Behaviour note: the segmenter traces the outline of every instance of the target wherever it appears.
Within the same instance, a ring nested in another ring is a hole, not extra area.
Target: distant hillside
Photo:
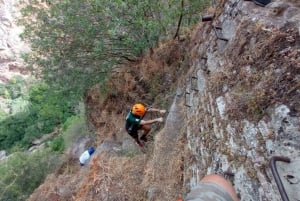
[[[25,52],[29,51],[29,47],[20,39],[19,35],[22,31],[22,28],[18,26],[16,21],[19,14],[19,7],[18,2],[13,0],[9,1],[4,1],[0,2],[0,30],[1,28],[0,37],[0,83],[5,83],[9,81],[13,76],[22,75],[20,76],[28,77],[29,74],[24,67],[24,64],[21,58],[21,54]]]
[[[19,35],[22,31],[22,28],[18,26],[16,20],[19,15],[19,8],[18,3],[13,0],[11,1],[4,1],[0,2],[0,56],[0,113],[2,116],[2,113],[8,114],[17,112],[26,105],[25,101],[21,99],[12,100],[17,97],[10,97],[9,92],[2,89],[5,84],[12,84],[11,88],[15,87],[16,89],[15,93],[22,93],[26,91],[26,86],[24,86],[24,81],[30,76],[28,71],[25,68],[23,60],[21,58],[21,54],[25,52],[29,51],[29,47],[20,39]]]

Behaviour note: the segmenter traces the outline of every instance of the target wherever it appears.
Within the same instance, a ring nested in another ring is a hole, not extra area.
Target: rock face
[[[298,200],[300,196],[300,186],[288,181],[289,177],[298,180],[300,179],[300,173],[295,170],[299,167],[300,151],[299,112],[300,107],[292,100],[298,100],[299,94],[299,86],[290,86],[293,95],[282,91],[278,87],[286,87],[285,83],[276,84],[284,76],[283,80],[290,79],[299,81],[299,70],[292,72],[286,69],[299,68],[300,46],[300,9],[298,1],[273,1],[265,7],[259,6],[250,1],[229,0],[225,3],[221,13],[211,23],[203,21],[202,35],[199,39],[201,43],[198,50],[199,62],[195,63],[191,74],[198,82],[194,87],[189,79],[186,86],[187,95],[187,137],[190,150],[195,159],[188,165],[185,171],[186,177],[193,175],[185,184],[194,187],[204,175],[211,173],[222,173],[230,171],[236,175],[232,179],[236,189],[242,200],[282,200],[270,169],[269,162],[272,156],[284,156],[291,159],[291,163],[277,162],[277,168],[281,179],[290,200]],[[219,27],[218,29],[224,40],[217,38],[214,27]],[[273,37],[279,37],[271,43],[267,42]],[[271,90],[274,95],[270,95]],[[264,96],[269,96],[264,100]],[[257,114],[257,118],[253,119]]]
[[[24,65],[22,60],[20,57],[21,53],[24,52],[29,51],[28,47],[25,43],[21,41],[19,35],[22,31],[22,29],[16,25],[16,21],[18,17],[18,6],[17,1],[13,0],[1,0],[0,3],[0,82],[4,83],[8,81],[12,77],[16,75],[28,76],[28,72],[24,69]]]

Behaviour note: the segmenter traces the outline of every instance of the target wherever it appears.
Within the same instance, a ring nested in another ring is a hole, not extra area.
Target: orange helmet
[[[140,103],[135,103],[137,104],[134,104],[132,108],[132,112],[133,114],[141,117],[145,114],[146,110],[146,109],[144,105]]]

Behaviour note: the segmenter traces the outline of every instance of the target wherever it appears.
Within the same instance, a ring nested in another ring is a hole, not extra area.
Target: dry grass
[[[74,198],[74,200],[79,201],[91,200],[124,201],[130,200],[135,201],[143,201],[148,199],[160,201],[161,200],[174,200],[182,195],[182,183],[183,159],[184,153],[182,150],[185,144],[182,137],[174,140],[175,146],[171,147],[164,142],[163,139],[156,139],[154,151],[144,154],[133,155],[130,157],[119,156],[115,154],[105,153],[98,154],[93,160],[91,164],[91,168],[88,175],[80,189]]]
[[[80,201],[91,200],[116,201],[139,200],[143,200],[144,196],[144,192],[141,185],[143,178],[143,171],[144,165],[146,161],[144,155],[137,155],[135,158],[121,157],[114,155],[107,155],[107,153],[97,154],[97,156],[92,162],[88,177],[77,194],[75,200]]]
[[[182,195],[183,172],[184,160],[183,161],[185,153],[184,150],[185,141],[182,136],[174,137],[174,140],[167,140],[165,136],[169,134],[162,132],[156,136],[155,145],[153,152],[153,155],[148,158],[152,159],[147,163],[145,170],[145,178],[143,182],[143,187],[146,189],[155,189],[155,193],[150,197],[153,201],[156,200],[158,201],[163,200],[175,200]]]
[[[224,86],[227,86],[231,91],[227,96],[227,113],[230,119],[237,120],[243,118],[247,118],[256,121],[263,117],[267,108],[276,102],[280,102],[284,103],[288,100],[293,100],[296,96],[300,96],[296,92],[299,87],[300,80],[296,77],[300,72],[300,54],[299,50],[300,44],[300,39],[297,37],[298,31],[288,26],[280,30],[276,29],[270,31],[262,25],[255,26],[251,35],[246,31],[249,27],[249,23],[246,22],[239,27],[237,39],[233,42],[234,50],[226,53],[226,59],[240,57],[241,59],[231,60],[224,70],[213,74],[209,79],[209,83],[210,90],[214,92],[215,97],[224,94]],[[300,105],[297,101],[293,101],[289,106],[295,110],[299,110]],[[250,38],[254,38],[253,39],[250,45]]]

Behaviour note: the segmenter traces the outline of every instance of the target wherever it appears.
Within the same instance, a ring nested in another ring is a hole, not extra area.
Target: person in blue
[[[135,103],[129,113],[127,114],[126,119],[125,127],[127,132],[135,141],[138,146],[142,147],[145,146],[143,142],[147,142],[147,138],[146,135],[150,132],[151,128],[151,124],[158,122],[163,122],[163,118],[162,117],[150,120],[143,120],[144,115],[145,117],[146,112],[160,112],[158,113],[163,114],[167,111],[154,108],[146,108],[145,104],[139,103]],[[139,138],[138,134],[138,130],[143,130],[143,135]]]
[[[82,166],[84,166],[86,162],[94,152],[95,151],[93,147],[90,147],[90,148],[86,150],[86,151],[82,153],[79,159],[81,167]]]

